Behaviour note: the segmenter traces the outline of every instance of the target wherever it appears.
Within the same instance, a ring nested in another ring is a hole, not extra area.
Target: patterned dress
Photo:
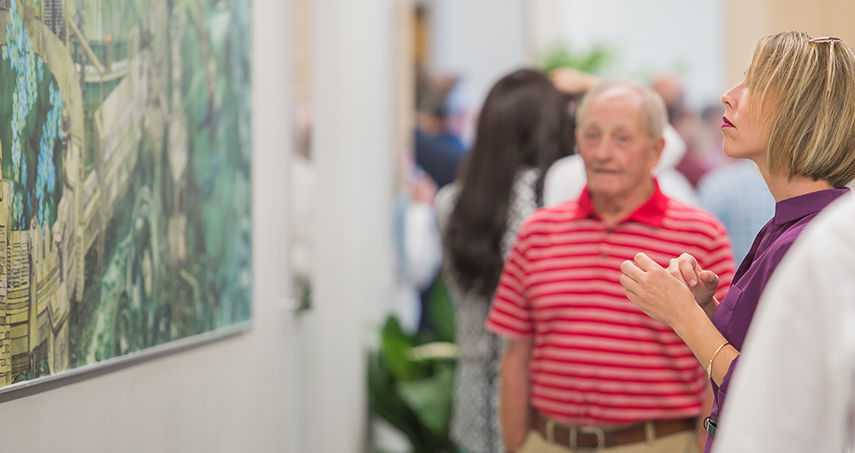
[[[446,282],[455,310],[457,326],[457,341],[460,351],[455,381],[452,418],[450,431],[452,440],[462,449],[470,453],[485,453],[504,452],[501,435],[498,412],[499,394],[499,364],[505,340],[485,330],[485,323],[493,296],[485,297],[463,291],[458,284],[447,260],[449,254],[446,250],[443,267]],[[506,257],[512,245],[519,227],[538,207],[535,186],[539,173],[536,169],[526,169],[517,174],[511,196],[508,213],[507,229],[504,233],[501,245],[502,256]],[[455,206],[460,186],[454,182],[440,190],[436,197],[435,205],[441,234],[445,236],[449,218]]]

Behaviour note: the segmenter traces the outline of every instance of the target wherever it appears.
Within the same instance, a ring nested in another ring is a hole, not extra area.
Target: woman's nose
[[[722,105],[727,109],[725,110],[732,110],[734,106],[729,96],[731,93],[732,89],[726,92],[722,95],[721,100]]]
[[[742,88],[745,82],[743,81],[732,87],[726,92],[722,95],[721,99],[721,103],[729,110],[735,109],[736,105],[736,98],[735,94],[737,90]]]

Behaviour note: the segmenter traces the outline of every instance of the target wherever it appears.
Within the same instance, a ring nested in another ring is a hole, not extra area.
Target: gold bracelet
[[[721,350],[721,349],[730,344],[729,342],[726,342],[722,344],[722,345],[718,347],[710,359],[706,369],[707,373],[707,376],[708,380],[711,380],[712,366],[713,362],[717,355]]]

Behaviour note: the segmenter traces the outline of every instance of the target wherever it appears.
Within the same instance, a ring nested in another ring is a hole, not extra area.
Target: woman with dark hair
[[[450,295],[455,306],[460,357],[457,368],[451,431],[452,438],[459,447],[470,453],[502,452],[503,447],[498,418],[498,368],[502,345],[498,337],[486,331],[484,325],[505,257],[521,223],[542,204],[544,172],[555,160],[573,151],[573,131],[563,98],[546,76],[534,70],[522,69],[505,76],[493,86],[480,113],[473,148],[467,156],[454,183],[442,189],[436,196],[436,209],[444,246],[443,266]]]

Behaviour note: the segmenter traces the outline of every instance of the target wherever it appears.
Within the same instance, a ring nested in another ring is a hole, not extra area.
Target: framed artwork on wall
[[[252,307],[250,15],[250,0],[0,0],[0,291],[0,394],[56,379],[201,339],[207,340],[248,328]]]

